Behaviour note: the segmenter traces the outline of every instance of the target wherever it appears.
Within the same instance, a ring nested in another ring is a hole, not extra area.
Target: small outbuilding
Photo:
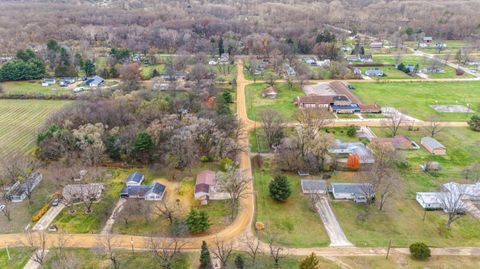
[[[442,209],[443,207],[440,196],[442,194],[438,192],[417,192],[416,195],[416,200],[422,207],[423,208],[429,210],[433,210]]]
[[[262,91],[262,97],[265,98],[270,98],[272,99],[277,98],[278,94],[278,93],[274,87],[270,86],[268,87]]]
[[[421,140],[421,145],[429,152],[433,155],[446,155],[446,147],[439,142],[435,139],[431,137],[423,137]]]
[[[327,190],[326,186],[326,182],[325,180],[313,179],[302,179],[301,181],[301,185],[302,193],[305,194],[326,194]]]

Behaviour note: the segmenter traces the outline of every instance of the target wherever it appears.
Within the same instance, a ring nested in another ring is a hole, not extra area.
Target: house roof
[[[305,192],[316,192],[325,191],[326,189],[326,181],[324,180],[306,179],[302,179],[301,182],[302,191]]]
[[[367,193],[373,193],[373,185],[369,183],[333,183],[331,184],[332,190],[336,193],[342,193],[358,195],[364,195]]]
[[[157,194],[161,194],[164,193],[165,189],[165,185],[158,183],[154,183],[151,187],[150,191],[149,192]]]
[[[334,103],[336,101],[350,101],[350,100],[347,96],[343,95],[336,95],[338,96],[334,96],[333,99]]]
[[[268,87],[262,91],[262,94],[270,95],[275,94],[277,94],[277,92],[275,88],[271,86],[269,87]]]
[[[436,192],[417,192],[416,194],[417,198],[422,200],[423,202],[427,204],[431,204],[440,203],[440,199],[439,198],[441,194],[442,193]]]
[[[165,186],[162,184],[158,183],[154,183],[154,184],[146,186],[145,185],[137,186],[126,186],[122,189],[121,194],[127,194],[131,196],[143,196],[149,193],[154,193],[160,195],[162,195],[165,191]]]
[[[91,183],[87,184],[70,184],[66,185],[63,189],[62,196],[66,198],[66,199],[70,199],[74,198],[79,199],[84,198],[85,195],[93,196],[97,198],[96,199],[100,198],[102,192],[104,188],[103,184],[99,183]]]
[[[144,175],[142,173],[138,172],[133,172],[135,173],[130,174],[127,179],[127,182],[132,182],[141,183],[142,179],[143,181]]]
[[[209,189],[210,187],[209,185],[204,183],[199,183],[201,184],[196,184],[194,190],[195,194],[203,192],[204,193],[209,193]]]
[[[359,108],[360,107],[356,104],[352,104],[354,103],[347,105],[333,105],[331,106],[333,110],[358,110]]]
[[[421,144],[424,145],[425,145],[433,149],[446,149],[446,147],[444,146],[439,142],[435,139],[431,137],[423,137],[421,140]]]
[[[367,75],[382,75],[385,73],[381,70],[373,69],[369,69],[371,70],[366,70],[365,73]]]
[[[338,81],[334,81],[336,82],[330,82],[329,85],[337,94],[341,95],[345,95],[350,101],[354,103],[360,104],[362,103],[358,97],[354,94],[352,92],[345,84],[345,83]]]
[[[424,39],[422,40],[427,41],[431,41],[434,39],[430,36],[426,36],[422,38]]]
[[[370,162],[374,161],[374,157],[373,154],[370,149],[366,147],[363,143],[359,142],[344,142],[340,139],[336,139],[334,145],[329,151],[336,154],[355,154],[359,156],[363,163],[364,162]]]
[[[196,185],[201,184],[206,184],[210,186],[214,186],[216,184],[215,173],[214,171],[209,170],[205,170],[197,174],[196,181]]]
[[[407,136],[401,135],[397,135],[393,137],[378,138],[374,138],[373,137],[372,142],[384,143],[388,143],[392,144],[393,147],[397,149],[409,149],[414,148],[413,141],[408,138]]]
[[[475,197],[480,198],[480,183],[470,184],[461,184],[454,182],[448,182],[450,183],[446,183],[443,185],[444,189],[455,194],[459,194],[462,193],[471,197]]]
[[[297,103],[298,105],[307,104],[331,104],[333,101],[333,96],[325,96],[315,95],[311,94],[311,95],[297,97]]]
[[[377,104],[359,104],[359,108],[362,110],[376,110],[380,111],[381,110],[381,106]]]

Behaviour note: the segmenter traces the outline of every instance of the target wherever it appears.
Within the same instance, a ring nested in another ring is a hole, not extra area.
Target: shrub
[[[281,175],[278,175],[270,182],[269,187],[270,194],[273,199],[277,201],[283,202],[288,199],[288,198],[291,194],[291,188],[289,183],[286,177]]]
[[[226,172],[227,171],[229,167],[233,165],[233,161],[232,160],[228,158],[225,158],[220,161],[220,169],[222,172]]]
[[[350,137],[355,137],[357,133],[357,131],[355,127],[353,126],[349,126],[347,130],[347,135]]]
[[[410,245],[409,249],[412,257],[415,259],[421,260],[425,260],[429,258],[431,255],[430,249],[429,248],[426,244],[421,242],[417,242]]]
[[[208,269],[212,268],[211,258],[210,253],[208,249],[207,245],[205,241],[202,241],[201,251],[200,260],[200,269]]]
[[[200,157],[200,161],[203,162],[210,162],[211,160],[212,159],[208,156],[204,155]]]
[[[206,231],[210,227],[211,223],[210,224],[208,213],[205,211],[200,211],[196,209],[191,209],[185,221],[186,224],[188,228],[191,233],[200,233]]]
[[[242,255],[238,254],[240,255],[237,255],[234,262],[237,269],[242,269],[246,266],[244,265],[245,263]]]
[[[302,269],[319,269],[320,267],[320,262],[315,253],[311,253],[311,254],[301,261],[299,268]]]
[[[50,206],[50,203],[46,203],[32,218],[32,222],[36,222],[37,221],[47,212]]]
[[[480,116],[478,115],[473,115],[469,121],[468,122],[469,127],[474,131],[479,132],[480,132]]]

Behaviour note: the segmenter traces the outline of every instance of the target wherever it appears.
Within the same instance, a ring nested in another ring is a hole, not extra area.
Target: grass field
[[[287,175],[292,189],[292,194],[286,202],[282,203],[276,202],[270,197],[268,185],[273,178],[273,174],[267,162],[262,169],[254,169],[254,180],[256,195],[256,221],[262,221],[266,226],[266,231],[277,234],[279,243],[285,245],[295,247],[303,247],[326,246],[329,244],[329,239],[325,231],[321,220],[317,213],[310,208],[310,203],[309,199],[301,194],[299,177],[295,175]],[[259,233],[260,238],[266,239],[263,233]]]
[[[40,81],[11,81],[0,83],[3,88],[3,94],[10,95],[41,95],[48,96],[67,95],[71,95],[73,94],[72,90],[65,87],[61,87],[57,84],[52,85],[47,87],[42,86]]]
[[[63,101],[29,100],[9,100],[1,99],[0,104],[0,156],[3,156],[11,154],[15,152],[26,153],[30,151],[34,142],[36,130],[40,127],[49,115],[69,102]]]
[[[30,249],[26,248],[9,248],[8,250],[10,255],[10,259],[9,261],[8,256],[6,250],[7,249],[4,249],[0,250],[0,268],[16,269],[20,269],[24,268],[25,265],[30,257],[30,256],[32,252]]]
[[[158,64],[156,65],[142,65],[141,68],[141,72],[143,79],[147,80],[152,78],[152,73],[155,68],[159,74],[163,73],[165,69],[165,65],[163,64]]]
[[[364,103],[376,103],[385,106],[392,106],[407,114],[418,118],[424,120],[434,117],[444,121],[466,121],[471,117],[472,113],[442,113],[435,110],[430,106],[435,104],[444,105],[470,105],[470,108],[477,111],[480,105],[480,82],[476,81],[470,82],[406,82],[384,83],[353,83],[356,89],[355,92],[361,99]]]
[[[297,108],[294,103],[294,99],[298,96],[302,96],[305,95],[300,86],[296,84],[290,89],[286,83],[275,84],[279,96],[275,99],[262,98],[261,93],[268,85],[264,83],[255,83],[247,86],[246,89],[246,96],[247,114],[250,119],[260,121],[262,111],[268,108],[278,111],[282,115],[288,120],[292,120],[295,112]]]
[[[407,256],[401,255],[390,255],[388,260],[383,257],[345,257],[339,258],[345,263],[356,269],[368,269],[372,268],[379,269],[424,269],[429,268],[436,269],[451,268],[474,269],[478,268],[480,261],[480,257],[456,256],[435,256],[430,258],[426,261],[422,261],[414,260]]]

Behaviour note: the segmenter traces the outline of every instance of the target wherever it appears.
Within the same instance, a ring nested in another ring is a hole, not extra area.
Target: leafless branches
[[[232,243],[226,243],[223,241],[221,241],[217,238],[215,241],[214,248],[212,252],[215,257],[220,260],[222,267],[226,267],[228,261],[231,255],[233,250],[233,246]]]
[[[162,268],[169,269],[173,268],[174,263],[177,258],[181,252],[182,249],[187,243],[179,241],[177,238],[169,239],[164,239],[151,237],[147,239],[146,245],[148,249],[156,263]]]

